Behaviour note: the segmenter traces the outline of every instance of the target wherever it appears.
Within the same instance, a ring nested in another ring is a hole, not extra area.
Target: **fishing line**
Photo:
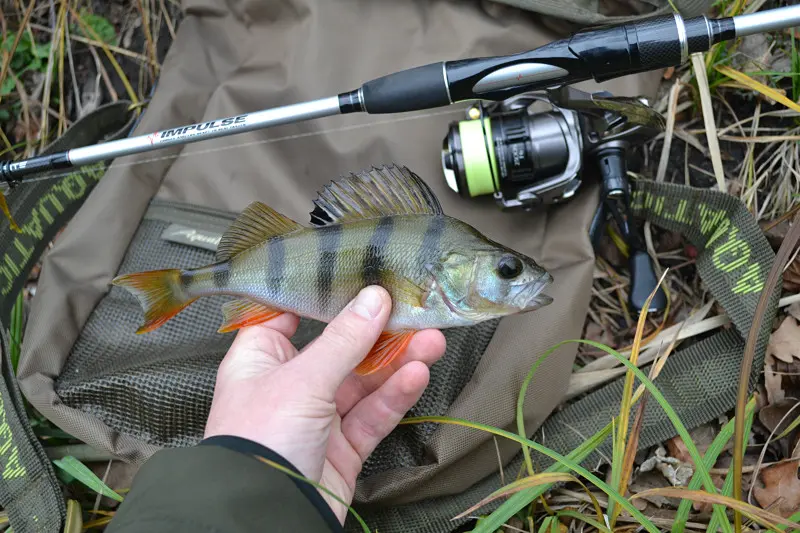
[[[127,162],[114,162],[109,168],[107,174],[113,169],[132,167],[144,164],[193,156],[198,156],[246,147],[271,144],[321,135],[331,134],[368,128],[372,127],[459,113],[464,113],[466,108],[452,107],[444,110],[414,115],[345,126],[310,132],[301,133],[274,138],[251,141],[180,153],[173,155],[153,157],[139,161]],[[46,176],[28,178],[14,189],[19,188],[26,184],[63,178],[73,174],[75,170],[68,172]],[[5,191],[7,196],[11,189]]]

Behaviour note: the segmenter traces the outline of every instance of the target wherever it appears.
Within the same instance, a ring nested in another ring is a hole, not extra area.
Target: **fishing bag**
[[[595,258],[587,232],[598,201],[598,189],[589,182],[571,202],[526,213],[500,211],[490,198],[464,200],[447,188],[441,171],[440,146],[449,122],[464,117],[465,105],[402,115],[347,115],[294,124],[127,157],[39,184],[26,205],[11,195],[11,208],[23,229],[22,238],[7,230],[2,241],[7,255],[22,248],[32,262],[67,218],[69,223],[45,258],[25,331],[17,379],[27,400],[57,426],[94,447],[139,466],[161,447],[191,446],[201,440],[218,367],[235,334],[218,335],[223,298],[202,298],[153,333],[135,335],[143,316],[138,302],[123,289],[108,285],[115,275],[148,269],[193,267],[211,262],[221,234],[247,204],[257,199],[298,222],[307,221],[316,192],[330,181],[348,173],[392,162],[409,167],[431,186],[446,213],[475,226],[488,237],[531,256],[553,275],[552,304],[537,312],[447,331],[447,353],[431,370],[430,385],[409,415],[448,415],[515,431],[515,407],[522,380],[537,357],[560,341],[580,338],[591,294]],[[158,87],[132,135],[333,95],[391,71],[445,59],[514,53],[539,46],[564,35],[543,22],[543,15],[560,16],[568,22],[586,22],[568,12],[552,13],[555,5],[598,11],[596,2],[517,1],[527,11],[474,1],[386,2],[330,0],[289,0],[282,2],[186,0],[184,17],[161,71]],[[737,327],[675,355],[658,382],[689,426],[707,421],[733,406],[739,360],[754,306],[773,253],[738,200],[722,194],[663,184],[637,184],[636,214],[688,236],[700,250],[698,269]],[[448,425],[401,425],[371,454],[359,479],[353,504],[374,531],[450,531],[461,523],[450,519],[499,486],[498,459],[509,473],[520,466],[519,446],[474,430]],[[564,454],[605,424],[618,406],[620,383],[615,382],[554,414],[568,386],[577,344],[566,344],[542,364],[532,381],[522,410],[529,433]],[[744,283],[738,269],[716,270],[712,256],[730,237],[723,233],[708,241],[724,220],[735,226],[750,255]],[[601,87],[621,96],[654,95],[660,73],[648,73],[606,82]],[[668,420],[651,404],[640,445],[649,446],[675,434]],[[18,512],[14,531],[52,531],[41,517],[63,517],[63,501],[31,523]],[[320,333],[323,324],[303,319],[293,342],[299,349]],[[0,503],[13,505],[19,492],[0,484]],[[4,373],[8,390],[17,390],[8,370],[8,345],[4,337]],[[48,215],[59,201],[74,208],[57,220]],[[55,480],[46,462],[38,479],[49,487]],[[40,445],[28,439],[31,457],[43,458]],[[130,108],[120,107],[117,124],[130,120]],[[10,303],[21,288],[18,282],[3,295]],[[28,267],[17,266],[8,279],[20,280]],[[699,13],[697,2],[688,2],[686,16]],[[80,182],[81,195],[63,192]],[[547,457],[533,456],[539,466],[549,465]],[[596,91],[596,83],[583,83],[578,87]],[[701,211],[709,224],[697,225]]]

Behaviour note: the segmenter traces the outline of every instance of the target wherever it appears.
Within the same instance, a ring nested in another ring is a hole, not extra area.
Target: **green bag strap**
[[[7,200],[9,209],[20,228],[19,232],[12,229],[7,221],[0,226],[0,317],[2,348],[2,379],[0,383],[0,504],[8,513],[10,525],[16,533],[37,532],[61,532],[66,514],[64,498],[51,463],[29,424],[24,403],[10,359],[8,327],[12,309],[34,265],[55,235],[79,208],[106,170],[108,163],[104,162],[78,169],[65,175],[42,174],[42,178],[19,185],[10,191]],[[129,101],[118,101],[98,108],[75,123],[45,150],[42,155],[85,145],[122,138],[132,129],[136,116]]]
[[[755,310],[762,290],[771,290],[771,298],[758,336],[749,387],[756,386],[763,363],[771,325],[777,311],[781,287],[763,287],[776,256],[754,218],[736,197],[718,191],[642,180],[633,182],[632,210],[635,215],[665,229],[680,233],[698,249],[696,265],[702,280],[731,319],[734,328],[721,331],[672,354],[658,378],[654,381],[686,426],[690,428],[709,422],[735,406],[739,374],[745,343],[753,322]],[[544,435],[548,446],[566,455],[582,442],[581,434],[588,438],[618,414],[624,379],[620,378],[568,406],[548,419],[534,437]],[[677,435],[674,428],[657,402],[649,402],[645,410],[645,419],[639,442],[640,451]],[[586,466],[604,460],[599,452],[610,456],[612,442],[608,441],[596,453],[586,459]],[[537,454],[537,463],[545,467],[552,463],[549,458]]]

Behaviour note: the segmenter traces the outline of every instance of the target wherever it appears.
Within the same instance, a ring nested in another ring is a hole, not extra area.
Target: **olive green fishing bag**
[[[20,510],[11,515],[15,531],[56,531],[65,513],[52,470],[26,425],[16,384],[33,407],[66,432],[124,461],[140,465],[161,447],[192,446],[202,438],[218,365],[236,334],[218,335],[223,297],[200,299],[155,332],[136,336],[143,312],[131,294],[108,283],[118,274],[161,268],[190,268],[211,262],[221,234],[245,206],[257,199],[298,222],[307,222],[316,192],[334,178],[388,162],[408,166],[432,187],[447,214],[466,221],[491,238],[531,256],[551,272],[553,304],[537,312],[446,332],[448,352],[431,370],[430,385],[409,415],[448,415],[515,431],[516,400],[525,375],[540,354],[563,340],[580,338],[591,295],[594,255],[587,232],[598,201],[597,187],[589,181],[569,203],[528,212],[501,212],[489,198],[465,200],[447,188],[441,171],[440,148],[449,123],[464,117],[465,104],[425,112],[396,115],[347,115],[294,124],[132,156],[12,190],[9,203],[24,232],[2,231],[6,285],[0,319],[7,330],[11,307],[28,272],[57,230],[70,221],[46,256],[25,328],[17,379],[9,371],[8,338],[3,337],[6,418],[11,421],[29,476],[0,482],[0,505]],[[64,140],[74,146],[101,141],[109,134],[138,134],[332,95],[389,72],[441,60],[512,53],[537,47],[563,36],[565,26],[621,20],[612,17],[665,12],[667,2],[505,0],[501,3],[466,1],[287,0],[283,2],[186,0],[184,17],[162,68],[157,88],[134,130],[120,130],[132,116],[124,102],[92,116],[101,131]],[[774,255],[738,199],[714,192],[644,182],[636,185],[636,213],[658,225],[684,233],[700,250],[697,268],[736,326],[674,355],[658,383],[689,426],[709,421],[733,405],[739,361],[755,303]],[[398,427],[367,460],[358,482],[354,505],[373,531],[449,531],[465,522],[450,520],[499,486],[498,455],[507,474],[520,468],[520,446],[479,431],[448,425],[423,424]],[[523,406],[526,428],[539,441],[565,455],[607,422],[618,405],[621,383],[615,382],[554,414],[567,389],[577,344],[561,346],[538,368]],[[654,96],[661,73],[647,73],[608,82],[601,87],[621,96]],[[648,408],[642,448],[675,435],[672,427],[654,403]],[[293,341],[299,348],[318,335],[324,325],[304,319]],[[687,17],[700,13],[705,6],[692,0],[677,4]],[[42,506],[35,520],[25,514],[32,496]],[[747,260],[730,258],[743,250],[730,239],[745,243]],[[538,466],[547,467],[549,459],[535,455]],[[587,82],[578,87],[595,91],[599,86]],[[595,453],[585,463],[595,465],[601,458]]]

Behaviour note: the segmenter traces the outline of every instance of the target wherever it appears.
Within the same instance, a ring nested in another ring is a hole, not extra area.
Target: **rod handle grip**
[[[451,103],[445,78],[444,62],[438,62],[393,73],[367,82],[362,85],[361,90],[363,99],[362,104],[367,113],[376,114],[407,112],[445,106]]]

